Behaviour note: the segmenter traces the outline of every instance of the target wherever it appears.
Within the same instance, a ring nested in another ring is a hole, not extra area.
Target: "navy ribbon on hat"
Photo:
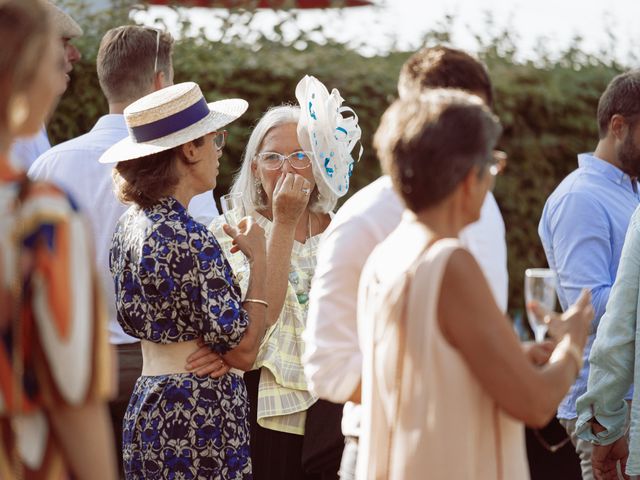
[[[211,112],[204,97],[202,97],[199,101],[179,112],[151,123],[129,128],[130,134],[133,140],[137,143],[141,143],[150,141],[161,138],[184,129],[192,125],[205,118]]]

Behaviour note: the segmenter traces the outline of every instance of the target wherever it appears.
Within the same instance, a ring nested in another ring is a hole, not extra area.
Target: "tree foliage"
[[[565,51],[553,57],[541,46],[535,60],[517,61],[517,47],[509,32],[495,27],[488,16],[486,30],[476,36],[478,54],[488,65],[495,88],[495,110],[505,128],[499,147],[509,154],[508,169],[498,181],[494,192],[505,220],[509,253],[510,305],[511,310],[522,308],[523,274],[525,268],[547,264],[537,234],[537,226],[545,199],[565,175],[577,166],[577,153],[593,150],[597,141],[596,108],[599,96],[613,76],[624,69],[603,51],[597,56],[582,54],[579,38]],[[364,155],[354,171],[351,194],[377,177],[380,172],[371,141],[381,115],[396,95],[396,83],[400,68],[411,52],[394,51],[385,55],[367,57],[322,35],[321,29],[297,32],[292,40],[282,33],[286,26],[296,25],[296,13],[290,13],[268,35],[251,29],[252,13],[244,11],[232,12],[219,11],[220,37],[213,42],[182,18],[180,39],[176,44],[174,57],[175,81],[196,81],[209,101],[230,97],[246,98],[250,104],[248,112],[238,121],[229,126],[230,135],[222,162],[216,192],[222,196],[228,189],[252,127],[267,108],[284,103],[295,103],[294,88],[304,74],[314,75],[331,88],[338,88],[346,103],[358,113],[363,134]],[[84,57],[74,68],[72,83],[56,111],[49,128],[52,141],[56,143],[86,132],[107,109],[95,75],[95,59],[100,37],[110,27],[131,22],[122,10],[114,9],[111,14],[84,18],[85,36],[77,41]],[[451,17],[446,17],[438,29],[424,35],[424,45],[451,41]]]

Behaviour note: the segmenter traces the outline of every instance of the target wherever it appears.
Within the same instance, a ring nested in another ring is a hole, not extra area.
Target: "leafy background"
[[[494,190],[506,224],[510,283],[510,311],[516,315],[523,307],[523,272],[526,267],[547,265],[537,234],[537,226],[545,199],[564,176],[576,167],[576,153],[594,150],[597,141],[596,108],[599,96],[613,76],[625,69],[605,48],[598,54],[588,55],[581,52],[579,37],[570,47],[552,57],[541,45],[534,60],[518,61],[518,49],[508,31],[495,28],[489,15],[483,32],[476,34],[477,54],[488,66],[495,89],[495,109],[505,128],[499,147],[509,154],[509,165]],[[223,24],[221,38],[210,41],[202,31],[194,32],[186,18],[182,17],[174,57],[175,81],[196,81],[208,100],[237,96],[249,100],[249,111],[229,128],[230,134],[221,166],[216,192],[220,196],[227,191],[252,127],[269,106],[295,102],[294,87],[304,74],[314,75],[331,88],[338,88],[346,101],[358,114],[363,134],[364,155],[354,171],[350,195],[379,176],[380,169],[371,145],[372,137],[383,112],[396,96],[396,84],[400,67],[412,52],[394,51],[384,55],[366,56],[323,35],[322,28],[309,32],[299,31],[295,38],[285,40],[282,30],[286,26],[296,25],[296,14],[291,12],[267,35],[251,29],[252,12],[220,10],[216,12]],[[128,5],[94,16],[84,14],[78,2],[68,1],[65,6],[77,11],[86,34],[75,42],[84,56],[75,67],[70,88],[62,99],[49,126],[51,141],[57,143],[86,132],[107,109],[95,73],[95,60],[100,38],[107,28],[131,22]],[[451,17],[446,17],[437,29],[424,35],[424,45],[451,44]]]

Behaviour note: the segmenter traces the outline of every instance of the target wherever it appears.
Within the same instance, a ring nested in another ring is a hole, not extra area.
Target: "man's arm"
[[[322,398],[337,403],[341,403],[355,399],[354,395],[359,388],[362,363],[362,358],[359,346],[357,323],[357,301],[358,287],[362,268],[368,257],[379,241],[363,220],[353,218],[339,224],[330,226],[319,250],[317,265],[310,294],[309,309],[304,337],[306,346],[303,361],[309,388]]]
[[[586,288],[591,291],[594,310],[593,332],[597,329],[600,319],[604,313],[613,281],[611,266],[613,255],[611,244],[611,227],[605,209],[586,192],[571,192],[563,197],[554,210],[549,213],[547,225],[550,238],[543,239],[543,243],[551,246],[555,263],[554,268],[558,277],[560,294],[566,303],[563,308],[574,303],[579,296],[582,289]]]
[[[576,429],[579,436],[596,444],[605,445],[611,444],[623,436],[628,405],[624,398],[634,378],[635,344],[638,296],[640,285],[640,213],[637,209],[629,226],[623,249],[616,280],[612,289],[605,313],[600,323],[594,344],[590,354],[590,369],[587,390],[577,401],[578,419]],[[592,429],[592,422],[594,418],[602,428]]]

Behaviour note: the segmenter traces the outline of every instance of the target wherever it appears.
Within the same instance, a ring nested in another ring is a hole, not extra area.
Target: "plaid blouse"
[[[308,239],[304,244],[294,241],[291,257],[289,281],[282,311],[277,321],[267,332],[262,343],[253,369],[262,368],[259,383],[257,421],[260,426],[273,430],[303,435],[307,409],[316,402],[317,398],[308,389],[301,358],[304,351],[304,343],[302,336],[306,324],[309,290],[316,265],[317,249],[323,234],[319,234]],[[225,217],[219,217],[209,226],[216,236],[237,277],[244,295],[248,287],[249,273],[242,254],[231,254],[232,239],[221,230]],[[252,212],[254,219],[265,231],[267,238],[271,234],[272,222],[256,212]]]

